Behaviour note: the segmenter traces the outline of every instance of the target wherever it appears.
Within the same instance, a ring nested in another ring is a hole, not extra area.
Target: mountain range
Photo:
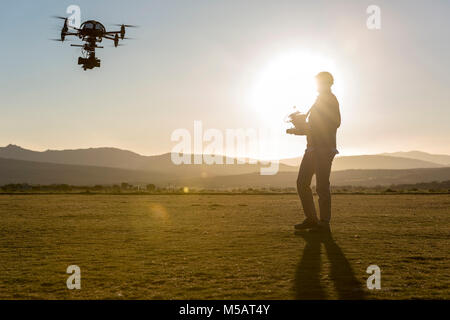
[[[139,184],[152,183],[159,185],[171,184],[175,185],[208,188],[227,188],[272,186],[277,187],[289,187],[294,186],[299,165],[292,165],[300,162],[302,158],[286,159],[280,160],[279,174],[264,177],[259,174],[261,164],[237,164],[236,159],[226,158],[235,164],[218,165],[197,164],[187,165],[176,165],[172,163],[170,153],[153,156],[144,156],[130,151],[113,148],[92,148],[88,149],[33,151],[14,145],[0,147],[0,184],[15,183],[45,184],[62,183],[77,185],[112,184],[124,182]],[[450,180],[450,155],[437,155],[416,151],[373,155],[349,156],[337,156],[333,164],[332,183],[336,185],[362,185],[369,186]]]

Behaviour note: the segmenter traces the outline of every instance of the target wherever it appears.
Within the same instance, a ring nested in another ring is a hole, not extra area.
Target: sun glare
[[[306,112],[313,103],[317,95],[314,76],[321,71],[329,71],[335,76],[336,84],[333,88],[334,92],[340,91],[342,78],[340,78],[340,74],[331,60],[317,55],[300,52],[293,52],[277,56],[265,66],[257,77],[250,96],[250,103],[252,107],[265,124],[270,127],[281,126],[284,117],[289,113],[293,111],[293,106],[296,106],[299,111]]]

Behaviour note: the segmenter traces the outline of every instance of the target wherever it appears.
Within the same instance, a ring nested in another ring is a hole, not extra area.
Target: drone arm
[[[75,47],[87,48],[86,47],[86,45],[72,44],[70,44],[70,46]],[[97,46],[96,44],[95,48],[105,48],[102,46]]]

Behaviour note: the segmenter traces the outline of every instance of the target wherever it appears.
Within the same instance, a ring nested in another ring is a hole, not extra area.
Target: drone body
[[[68,18],[60,17],[56,17],[64,20],[64,25],[61,31],[61,36],[58,41],[64,42],[67,36],[73,36],[78,37],[81,41],[86,42],[82,45],[72,44],[70,45],[74,47],[81,47],[83,56],[78,58],[78,64],[81,65],[84,70],[100,67],[100,59],[96,58],[95,51],[98,48],[103,48],[102,46],[98,46],[97,43],[101,43],[104,39],[113,40],[115,48],[119,46],[119,40],[125,39],[126,27],[136,27],[132,25],[120,25],[120,31],[107,31],[103,24],[94,20],[89,20],[82,23],[79,28],[74,27],[69,25]]]

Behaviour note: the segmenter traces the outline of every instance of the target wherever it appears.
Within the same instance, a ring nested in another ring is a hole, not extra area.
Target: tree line
[[[296,188],[292,187],[249,187],[222,189],[192,188],[186,186],[182,187],[173,185],[159,186],[152,184],[147,184],[143,185],[124,182],[120,184],[108,185],[80,186],[65,184],[33,185],[26,183],[0,185],[0,193],[113,193],[133,193],[162,194],[213,193],[257,194],[296,193]],[[387,186],[375,186],[371,187],[357,186],[332,186],[332,192],[336,194],[348,193],[348,194],[371,193],[450,193],[450,180],[440,182],[436,181],[424,183],[408,184],[403,184]]]

